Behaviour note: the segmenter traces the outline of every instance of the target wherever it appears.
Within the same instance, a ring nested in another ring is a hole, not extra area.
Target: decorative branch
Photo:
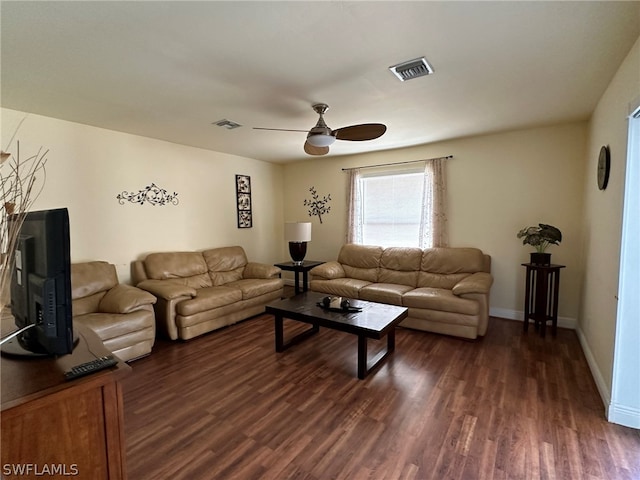
[[[153,183],[152,184],[137,192],[138,193],[124,191],[116,197],[120,204],[124,205],[125,201],[132,203],[138,203],[141,205],[148,203],[154,206],[159,205],[165,205],[169,204],[178,205],[179,201],[177,198],[178,193],[169,194],[166,189],[162,189]]]
[[[45,166],[49,150],[45,150],[41,147],[35,154],[23,160],[20,155],[20,142],[16,141],[15,154],[3,151],[0,152],[0,261],[0,296],[2,298],[13,271],[15,260],[15,251],[20,231],[26,215],[44,187],[46,176]],[[11,144],[24,118],[18,126],[7,146],[7,150],[11,149]],[[4,305],[4,297],[0,302],[0,312]],[[10,216],[12,221],[8,222]]]
[[[331,207],[327,205],[331,200],[331,194],[322,197],[321,200],[314,187],[312,186],[309,190],[312,195],[312,199],[305,199],[303,205],[309,207],[310,207],[308,211],[309,216],[318,216],[321,224],[322,222],[322,215],[329,213]]]

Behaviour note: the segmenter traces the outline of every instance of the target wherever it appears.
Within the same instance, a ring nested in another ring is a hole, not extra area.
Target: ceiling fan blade
[[[370,123],[368,124],[362,124],[349,126],[341,128],[334,131],[336,138],[340,140],[355,141],[362,141],[371,140],[380,137],[385,133],[387,128],[384,124],[374,123]]]
[[[307,142],[305,142],[304,146],[304,150],[307,154],[312,155],[324,155],[328,153],[329,152],[329,148],[328,146],[324,147],[318,147],[314,146]]]
[[[298,132],[301,132],[308,133],[308,130],[285,129],[272,128],[254,127],[253,127],[253,129],[259,130],[278,131]]]

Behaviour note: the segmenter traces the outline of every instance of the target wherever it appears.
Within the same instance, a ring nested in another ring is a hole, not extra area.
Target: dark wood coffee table
[[[277,352],[282,352],[319,331],[320,326],[357,335],[358,339],[358,378],[363,379],[378,367],[395,350],[395,327],[408,316],[408,308],[359,300],[350,300],[352,306],[363,308],[361,312],[347,313],[330,311],[316,305],[327,295],[315,292],[306,292],[290,298],[272,303],[266,306],[266,312],[275,315],[275,347]],[[285,344],[283,325],[284,317],[313,325],[309,329],[291,338]],[[369,363],[367,359],[367,338],[380,339],[387,335],[387,347],[386,351],[381,352]]]

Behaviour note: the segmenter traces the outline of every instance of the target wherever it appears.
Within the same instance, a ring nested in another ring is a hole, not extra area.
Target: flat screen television
[[[15,250],[15,266],[11,276],[11,311],[20,333],[2,345],[1,349],[4,354],[27,355],[62,355],[72,353],[74,345],[72,319],[69,218],[67,208],[27,212],[20,230]],[[9,216],[9,223],[19,221],[18,215]]]

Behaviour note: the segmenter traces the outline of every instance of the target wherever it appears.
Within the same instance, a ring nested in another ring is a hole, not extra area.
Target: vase
[[[530,255],[530,262],[531,264],[540,265],[550,265],[551,254],[547,253],[531,252]]]

